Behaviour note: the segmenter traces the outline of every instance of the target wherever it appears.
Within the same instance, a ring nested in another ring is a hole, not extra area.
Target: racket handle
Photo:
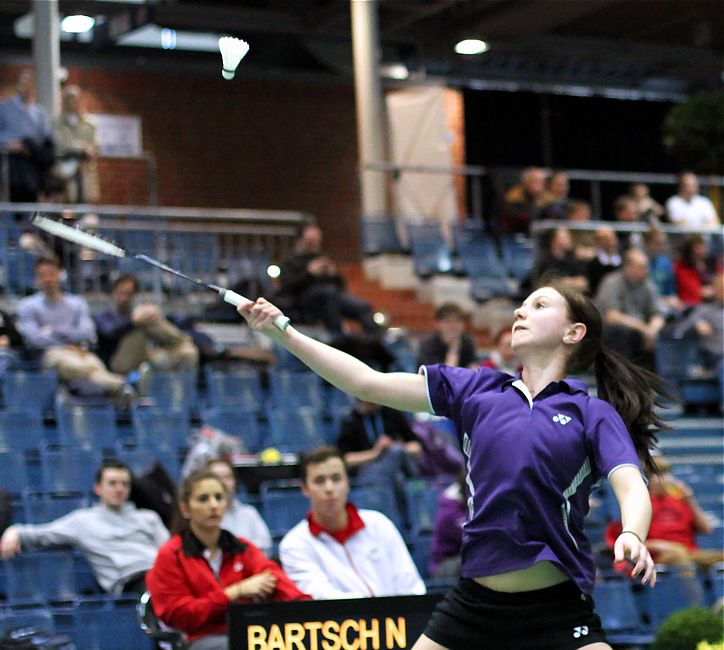
[[[224,301],[236,307],[243,305],[251,301],[247,298],[233,291],[228,290],[224,290],[222,296]],[[283,315],[281,315],[274,319],[273,323],[280,331],[284,332],[290,323],[290,319]]]

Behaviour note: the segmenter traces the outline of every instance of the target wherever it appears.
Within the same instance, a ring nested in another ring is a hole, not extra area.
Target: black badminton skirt
[[[471,579],[462,579],[436,607],[424,633],[431,639],[451,650],[489,649],[494,650],[574,650],[596,642],[607,642],[599,617],[594,613],[592,597],[582,593],[571,581],[543,589],[516,593],[507,593],[490,590]]]

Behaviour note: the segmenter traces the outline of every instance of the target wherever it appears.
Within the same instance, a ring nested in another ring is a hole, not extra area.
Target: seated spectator
[[[368,402],[357,400],[354,407],[341,423],[337,444],[347,465],[360,483],[381,484],[388,486],[396,500],[398,509],[404,518],[407,512],[407,504],[405,486],[405,480],[419,475],[419,459],[422,453],[422,447],[406,418],[400,411]]]
[[[500,330],[495,339],[495,347],[490,353],[489,357],[482,362],[481,367],[492,368],[515,376],[519,371],[521,366],[515,357],[511,344],[512,336],[512,332],[510,326]]]
[[[465,333],[466,324],[464,311],[455,303],[447,302],[438,307],[435,312],[435,319],[437,332],[421,342],[418,354],[417,365],[429,365],[440,363],[450,366],[465,367],[475,367],[477,363],[477,355],[473,339]]]
[[[687,605],[703,605],[704,601],[701,585],[696,576],[696,567],[708,568],[724,561],[724,550],[701,550],[696,543],[696,533],[709,534],[713,528],[710,517],[700,507],[690,486],[674,476],[666,459],[658,455],[654,460],[658,474],[648,473],[648,484],[652,510],[650,526],[646,544],[656,564],[675,565],[679,567],[678,575],[682,583],[682,595]],[[616,534],[620,534],[621,526],[620,522],[612,522],[606,532],[606,541],[612,549]]]
[[[45,177],[54,160],[54,149],[49,119],[43,107],[35,103],[35,81],[33,73],[29,70],[24,70],[18,75],[16,85],[17,95],[0,103],[0,148],[5,149],[9,152],[9,192],[10,202],[36,202],[45,189]]]
[[[637,210],[636,201],[626,195],[622,195],[615,200],[614,207],[614,220],[620,224],[627,224],[642,223]],[[643,249],[643,238],[641,232],[629,231],[617,231],[620,249],[624,251],[632,247]]]
[[[626,357],[651,370],[655,368],[654,359],[654,349],[656,340],[664,324],[664,319],[660,311],[657,291],[649,277],[649,265],[647,256],[636,247],[625,252],[621,270],[609,273],[600,284],[595,300],[602,317],[604,325],[602,339],[604,343]]]
[[[459,577],[461,572],[462,525],[468,520],[468,494],[466,484],[466,473],[462,471],[458,480],[447,487],[440,495],[438,499],[439,505],[435,520],[431,548],[429,569],[431,577],[438,578],[448,578]]]
[[[228,499],[226,488],[217,475],[207,470],[200,470],[189,475],[183,482],[179,492],[180,515],[172,537],[159,551],[155,563],[147,575],[148,590],[151,594],[155,613],[166,624],[185,633],[190,643],[189,650],[228,650],[227,611],[231,602],[250,604],[263,601],[283,601],[308,599],[278,566],[249,541],[236,537],[221,527]]]
[[[685,238],[681,244],[678,258],[674,263],[674,274],[678,298],[685,306],[694,306],[713,297],[713,288],[711,284],[713,277],[713,273],[709,266],[709,254],[706,240],[698,233]]]
[[[564,279],[571,284],[583,290],[588,289],[588,282],[583,265],[577,258],[574,250],[573,239],[569,230],[563,227],[557,227],[550,235],[546,246],[536,263],[533,273],[534,282],[539,281],[544,275]]]
[[[310,322],[319,320],[330,333],[337,334],[343,333],[343,319],[347,318],[358,322],[366,334],[376,334],[379,328],[374,321],[371,306],[365,301],[351,295],[345,291],[346,282],[338,271],[334,262],[322,252],[323,235],[321,230],[317,225],[308,223],[301,227],[295,240],[294,255],[282,264],[279,295],[286,307],[299,311],[303,321]]]
[[[234,536],[246,539],[259,548],[266,556],[272,552],[272,540],[270,532],[264,520],[253,506],[242,503],[235,497],[237,489],[233,466],[228,460],[218,458],[210,461],[207,465],[207,469],[217,475],[225,486],[228,497],[226,511],[221,523],[222,528],[231,532]]]
[[[13,317],[6,311],[0,309],[0,377],[17,362],[23,353],[24,349],[24,343],[22,338],[15,325]]]
[[[77,547],[89,563],[100,586],[108,593],[142,593],[146,590],[145,577],[153,563],[158,549],[170,536],[157,513],[147,509],[138,509],[128,501],[131,485],[131,472],[125,464],[115,460],[105,460],[97,472],[94,491],[101,501],[96,506],[76,510],[54,521],[44,524],[15,524],[7,529],[0,540],[0,551],[4,560],[20,552],[50,547],[71,545]]]
[[[584,230],[572,229],[571,232],[573,239],[576,256],[579,260],[586,261],[593,259],[596,247],[595,236],[593,230]],[[585,223],[591,221],[591,207],[588,202],[579,200],[570,200],[568,203],[568,211],[566,217],[568,221],[576,223]]]
[[[650,196],[648,184],[642,183],[632,183],[627,194],[635,203],[638,220],[647,222],[653,225],[658,225],[665,212],[662,206]]]
[[[95,126],[86,119],[81,104],[81,92],[78,86],[71,85],[64,87],[62,97],[62,111],[53,124],[53,133],[55,138],[57,159],[51,173],[62,186],[62,201],[76,203],[98,203],[100,196],[100,190],[97,163],[97,152],[98,146]]]
[[[695,174],[687,171],[680,174],[677,194],[669,198],[666,202],[666,212],[669,220],[672,224],[693,229],[713,228],[719,225],[720,221],[712,202],[706,197],[699,194],[699,181]]]
[[[114,397],[121,403],[127,403],[133,396],[133,389],[127,384],[124,375],[110,372],[101,359],[87,349],[95,343],[96,333],[86,300],[79,296],[63,293],[61,286],[61,269],[57,259],[45,257],[35,261],[35,276],[39,292],[20,301],[18,308],[18,327],[31,354],[41,355],[43,366],[55,370],[61,380],[78,384],[85,383]]]
[[[158,306],[151,304],[133,305],[138,288],[138,282],[133,275],[122,275],[113,282],[112,294],[113,306],[109,309],[96,315],[94,319],[97,331],[99,356],[105,361],[113,372],[127,374],[146,363],[155,368],[160,369],[197,368],[200,353],[189,335],[182,332],[167,320]]]
[[[595,295],[602,280],[606,276],[610,273],[620,268],[622,261],[621,255],[619,254],[618,237],[615,231],[611,228],[605,227],[596,230],[594,235],[596,247],[593,259],[588,262],[586,270],[591,295]]]
[[[554,171],[548,179],[545,197],[545,202],[542,217],[546,219],[555,219],[564,220],[568,217],[569,203],[569,182],[567,174],[563,171]]]
[[[280,542],[280,560],[284,569],[297,586],[316,599],[332,599],[416,594],[425,594],[425,587],[399,532],[391,521],[380,512],[369,510],[358,510],[348,499],[350,488],[345,464],[339,452],[332,447],[322,447],[305,456],[302,461],[303,493],[310,499],[310,511],[307,517],[289,531]]]
[[[532,222],[542,216],[546,200],[545,195],[546,190],[545,183],[546,177],[543,169],[534,167],[523,170],[520,184],[511,187],[505,194],[500,223],[500,232],[505,233],[528,233]]]
[[[724,375],[724,274],[718,273],[713,282],[713,300],[709,302],[703,302],[692,310],[682,322],[678,323],[674,331],[677,337],[685,337],[693,330],[698,338],[699,344],[699,361],[704,372],[716,371],[718,379],[723,383]],[[724,390],[721,394],[724,400]]]
[[[677,315],[681,312],[682,304],[677,295],[673,263],[667,250],[668,238],[665,232],[652,228],[644,234],[645,249],[650,261],[650,277],[656,287],[661,303],[662,310],[668,315],[673,316]]]

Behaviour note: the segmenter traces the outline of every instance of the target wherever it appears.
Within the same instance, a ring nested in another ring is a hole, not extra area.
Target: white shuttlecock
[[[249,50],[249,45],[246,41],[233,37],[225,36],[219,38],[219,47],[222,57],[222,76],[229,81],[235,77],[235,71],[241,60],[245,56]]]

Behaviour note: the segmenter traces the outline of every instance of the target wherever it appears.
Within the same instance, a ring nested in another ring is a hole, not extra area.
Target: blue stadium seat
[[[5,276],[4,287],[7,294],[14,295],[23,296],[33,292],[35,288],[35,280],[34,265],[36,257],[30,253],[20,249],[7,250],[5,254]]]
[[[166,408],[171,407],[185,408],[191,410],[196,409],[198,398],[196,383],[196,373],[192,371],[160,371],[154,370],[149,373],[147,393],[147,398],[153,405]]]
[[[44,605],[38,605],[26,604],[24,605],[13,605],[5,607],[0,607],[0,638],[12,630],[16,630],[22,628],[33,628],[51,633],[55,631],[55,622],[50,608]]]
[[[74,510],[88,506],[89,501],[86,493],[76,492],[68,493],[25,491],[22,496],[26,523],[38,524],[50,522],[67,514]]]
[[[672,613],[692,606],[704,604],[704,593],[700,583],[696,576],[683,574],[678,567],[671,565],[663,566],[657,564],[657,580],[655,589],[644,589],[640,599],[641,609],[655,630]]]
[[[51,492],[89,492],[94,484],[96,472],[100,465],[101,455],[99,451],[77,447],[63,447],[56,449],[41,448],[40,456],[43,485],[43,490]]]
[[[131,446],[117,445],[117,458],[128,466],[134,476],[142,476],[151,469],[155,463],[160,463],[174,481],[178,481],[181,473],[181,466],[177,447],[165,447],[158,444],[154,446],[135,445]]]
[[[323,404],[322,384],[318,376],[309,371],[299,372],[277,371],[270,374],[271,392],[275,407],[310,406],[320,409]]]
[[[593,594],[596,612],[601,619],[602,625],[612,642],[623,644],[645,644],[653,642],[653,636],[642,621],[639,615],[629,581],[618,578],[601,582],[595,582]]]
[[[696,540],[700,548],[707,550],[720,550],[724,549],[724,527],[721,525],[717,525],[709,534],[698,534]],[[718,510],[719,517],[721,515],[721,506]]]
[[[152,650],[152,642],[141,630],[136,617],[136,605],[138,598],[130,596],[103,596],[79,598],[74,605],[74,638],[77,647],[86,650]]]
[[[48,550],[22,553],[6,561],[7,575],[7,593],[9,601],[28,602],[52,602],[73,600],[77,594],[75,579],[74,563],[72,551],[68,550]]]
[[[258,453],[264,445],[262,430],[258,421],[258,414],[256,410],[251,410],[243,405],[241,406],[227,406],[205,409],[202,413],[202,419],[203,423],[226,433],[240,438],[246,450],[250,453]]]
[[[82,405],[64,405],[56,407],[56,418],[58,426],[58,437],[61,445],[77,445],[84,448],[101,450],[113,448],[118,438],[115,409],[109,405],[104,406],[96,405],[92,406]]]
[[[105,593],[98,583],[90,565],[86,559],[79,550],[73,550],[74,570],[76,587],[79,595],[86,595],[101,594]]]
[[[386,515],[395,525],[400,530],[402,518],[396,504],[395,499],[391,498],[389,490],[385,487],[377,485],[359,485],[351,488],[349,498],[358,508],[374,510],[378,511]]]
[[[408,483],[407,490],[408,509],[411,527],[411,535],[416,536],[425,533],[433,533],[435,521],[439,504],[438,499],[443,488],[435,485],[420,485],[418,481]]]
[[[296,407],[276,407],[268,413],[270,424],[270,446],[277,448],[279,451],[292,453],[308,451],[325,444],[324,425],[319,409],[307,406],[298,406]]]
[[[132,417],[134,437],[137,444],[153,448],[158,447],[167,448],[188,447],[191,429],[188,409],[180,406],[133,406],[132,411]]]
[[[226,371],[207,367],[205,373],[209,402],[212,407],[233,406],[243,406],[256,411],[263,405],[264,397],[258,372],[254,370],[240,370]]]
[[[269,528],[272,537],[279,539],[291,528],[305,518],[309,509],[309,500],[302,494],[299,485],[280,484],[271,481],[261,483],[260,489],[261,509],[262,516]]]
[[[41,414],[36,410],[30,409],[14,408],[0,411],[0,449],[5,450],[19,449],[23,450],[38,449],[44,436],[43,424]]]
[[[6,451],[0,450],[0,467],[3,469],[0,472],[0,487],[4,488],[10,495],[20,495],[25,489],[29,487],[28,473],[24,456],[21,452],[16,450]]]
[[[460,225],[456,227],[455,232],[457,253],[461,261],[463,270],[471,278],[488,277],[501,279],[505,277],[503,261],[499,254],[498,247],[493,237],[484,231],[480,224],[473,225]]]
[[[365,255],[371,256],[386,253],[399,252],[401,248],[397,235],[395,222],[393,218],[389,217],[378,219],[364,218],[360,221],[362,233],[363,248]]]
[[[406,226],[409,235],[415,273],[422,278],[430,277],[438,273],[449,273],[453,268],[451,252],[441,233],[439,226],[436,222],[415,222],[409,221]]]
[[[428,533],[412,536],[410,540],[411,550],[411,556],[419,572],[424,581],[429,578],[429,569],[430,555],[432,540],[432,535]]]
[[[507,270],[510,276],[519,282],[529,276],[533,269],[535,260],[534,257],[535,253],[533,243],[531,239],[518,235],[504,235],[501,242],[504,262]]]
[[[35,371],[17,370],[6,373],[3,379],[3,393],[5,408],[31,408],[39,410],[41,413],[53,409],[58,382],[57,377],[54,371]]]

